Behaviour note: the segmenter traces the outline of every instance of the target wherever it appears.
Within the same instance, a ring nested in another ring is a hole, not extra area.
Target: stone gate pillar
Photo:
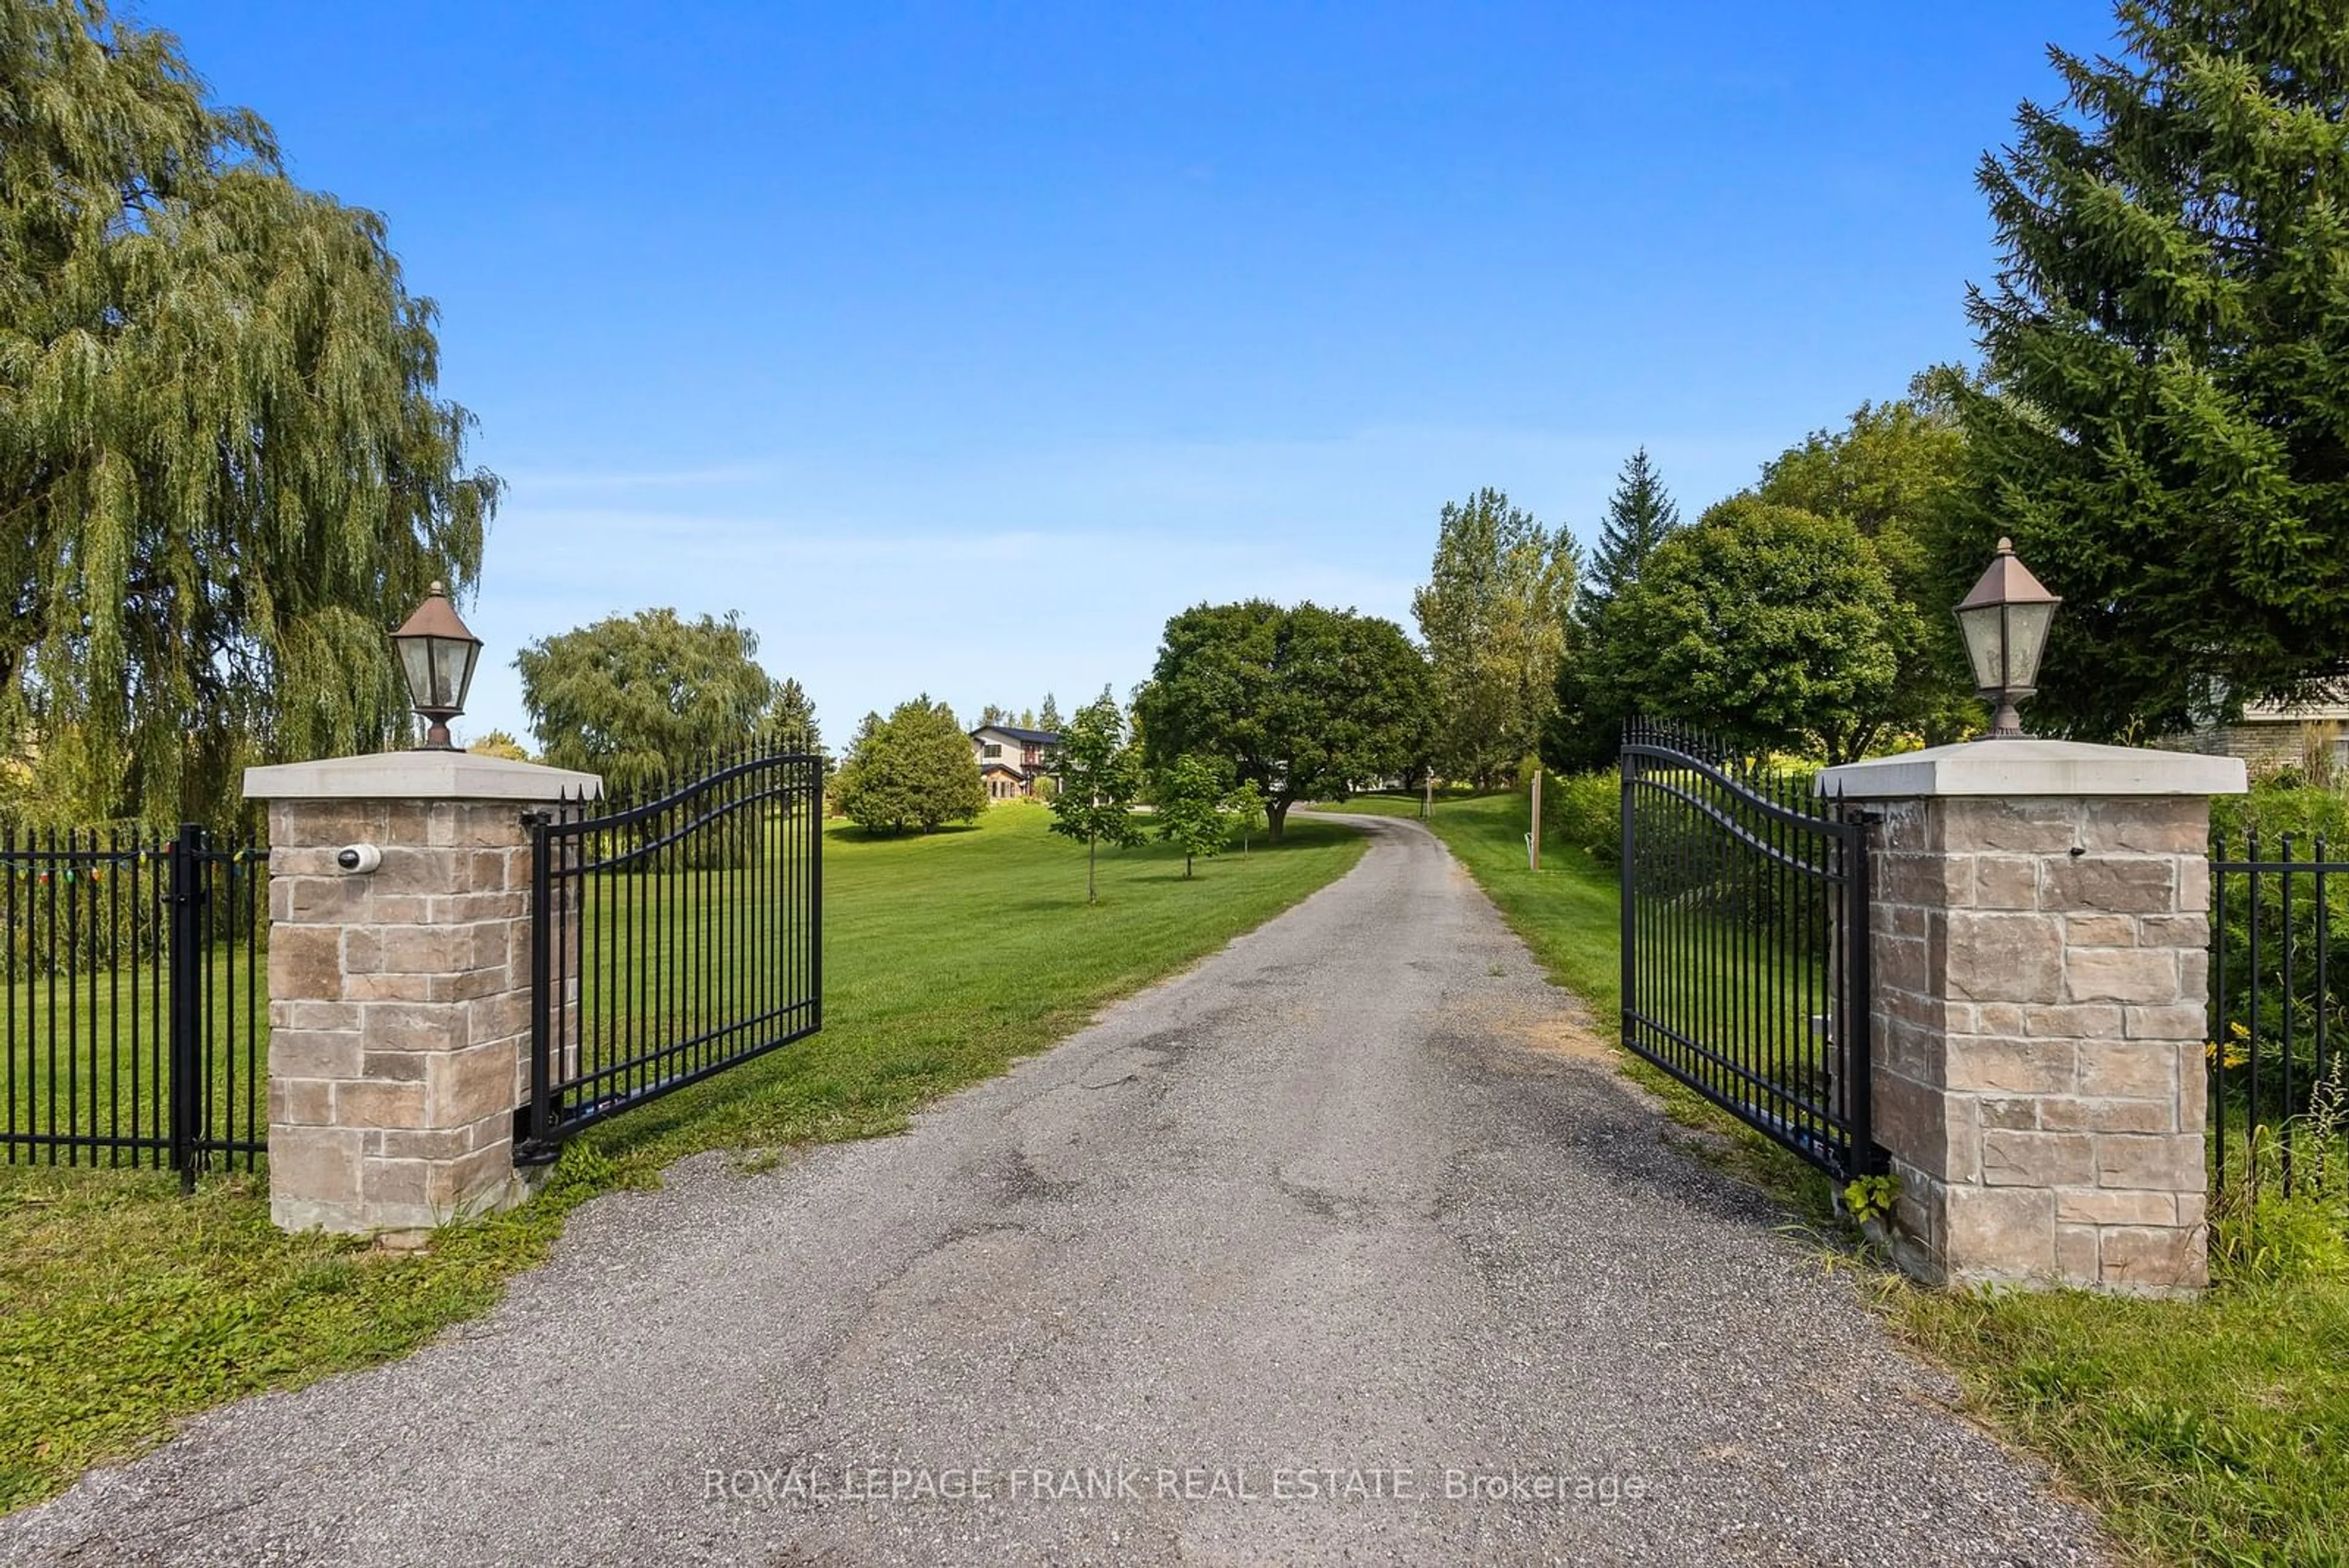
[[[248,769],[244,795],[267,802],[270,846],[269,1160],[272,1219],[284,1229],[412,1233],[516,1200],[524,1189],[512,1161],[512,1111],[526,1097],[531,995],[531,848],[523,811],[600,794],[595,775],[458,752],[415,751]]]
[[[1975,742],[1828,769],[1818,778],[1820,794],[1873,803],[1870,929],[1875,1135],[1903,1184],[1891,1229],[1895,1254],[1909,1271],[1936,1282],[2063,1284],[2149,1294],[2190,1293],[2207,1283],[2205,1090],[2209,797],[2246,790],[2244,763],[2236,759],[2025,739]]]

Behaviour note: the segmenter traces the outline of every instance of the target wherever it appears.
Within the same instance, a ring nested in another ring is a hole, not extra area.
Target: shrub
[[[2282,770],[2255,781],[2248,795],[2219,797],[2212,802],[2212,833],[2232,847],[2240,847],[2247,835],[2258,833],[2265,853],[2279,849],[2283,834],[2292,834],[2304,846],[2318,834],[2324,834],[2334,851],[2349,849],[2349,794],[2301,783],[2296,770]]]
[[[1587,773],[1544,779],[1544,825],[1568,846],[1584,851],[1599,864],[1612,866],[1620,862],[1621,816],[1621,781],[1615,772]]]
[[[870,716],[833,778],[835,808],[868,832],[900,834],[910,826],[928,833],[947,822],[973,822],[988,805],[984,784],[968,740],[947,705],[931,702],[925,695],[895,708],[886,721]]]

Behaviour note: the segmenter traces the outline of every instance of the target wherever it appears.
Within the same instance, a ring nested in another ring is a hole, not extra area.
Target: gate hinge
[[[543,1166],[554,1162],[560,1152],[559,1139],[532,1137],[532,1106],[526,1104],[515,1108],[513,1115],[512,1159],[515,1165],[525,1167]]]

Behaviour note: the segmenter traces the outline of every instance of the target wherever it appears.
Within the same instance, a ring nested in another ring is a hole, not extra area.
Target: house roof
[[[2258,702],[2248,704],[2240,721],[2245,723],[2290,723],[2349,721],[2349,701],[2318,701],[2294,705]]]
[[[983,733],[993,732],[1004,735],[1025,744],[1057,745],[1061,738],[1058,732],[1030,729],[999,723],[983,726],[969,732],[971,738],[976,740]]]

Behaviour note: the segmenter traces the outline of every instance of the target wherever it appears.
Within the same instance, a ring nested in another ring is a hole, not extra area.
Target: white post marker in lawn
[[[1891,1240],[1903,1265],[1934,1281],[2069,1285],[2147,1294],[2192,1293],[2207,1283],[2206,1043],[2209,797],[2248,788],[2240,759],[2031,739],[1997,739],[1830,767],[1816,781],[1821,796],[1878,803],[1869,836],[1874,1129],[1901,1182]]]
[[[1527,838],[1529,857],[1529,870],[1538,872],[1540,866],[1540,842],[1542,825],[1542,769],[1536,768],[1531,777],[1530,824]]]
[[[600,795],[596,775],[450,750],[422,750],[247,769],[244,795],[270,803],[269,1158],[272,1218],[282,1229],[419,1233],[460,1215],[508,1205],[525,1192],[512,1158],[512,1114],[527,1092],[531,1012],[532,854],[524,810]]]

